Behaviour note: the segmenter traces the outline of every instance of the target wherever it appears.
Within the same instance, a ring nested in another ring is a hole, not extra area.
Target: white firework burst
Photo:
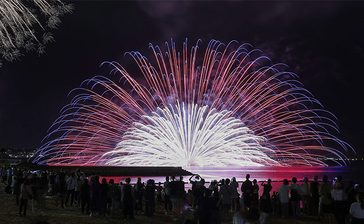
[[[265,141],[264,137],[257,136],[246,126],[240,120],[233,117],[230,111],[224,110],[219,112],[215,109],[211,109],[207,106],[199,106],[195,104],[190,104],[178,103],[164,108],[158,108],[156,112],[144,116],[145,123],[135,122],[129,130],[125,132],[122,140],[117,145],[115,149],[104,154],[103,159],[105,159],[107,165],[126,166],[174,166],[191,167],[217,166],[221,167],[230,166],[250,166],[279,165],[279,163],[270,158],[267,154],[272,154],[273,151],[259,144]]]
[[[355,152],[347,143],[334,135],[338,129],[334,115],[323,108],[321,103],[304,88],[293,73],[283,71],[280,64],[272,64],[260,51],[247,44],[238,45],[234,40],[227,45],[212,39],[205,48],[200,48],[198,44],[189,48],[186,40],[180,52],[176,47],[175,43],[167,44],[165,52],[158,46],[151,45],[153,55],[149,59],[138,52],[128,52],[138,68],[130,71],[117,62],[110,62],[103,64],[111,66],[113,77],[96,76],[83,82],[81,86],[73,91],[74,96],[70,103],[64,107],[60,116],[51,127],[41,146],[32,159],[34,163],[53,165],[109,165],[132,166],[171,166],[196,167],[212,166],[216,167],[255,166],[328,166],[327,162],[345,165],[348,153]]]
[[[29,1],[19,0],[0,0],[0,53],[3,58],[8,61],[12,61],[18,59],[24,52],[36,50],[39,54],[44,53],[45,45],[54,40],[49,31],[56,28],[60,22],[59,17],[72,11],[72,5],[63,3],[59,0],[33,0]],[[1,58],[0,60],[0,67],[1,65]]]

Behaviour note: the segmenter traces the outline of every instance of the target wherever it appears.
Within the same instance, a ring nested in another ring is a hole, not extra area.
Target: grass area
[[[91,217],[81,214],[80,208],[74,207],[69,207],[64,209],[57,207],[53,198],[46,199],[45,207],[42,208],[34,201],[34,209],[32,212],[31,201],[28,205],[27,217],[22,217],[18,215],[18,208],[16,205],[14,196],[10,194],[6,194],[3,190],[5,186],[0,183],[0,224],[33,224],[41,221],[45,221],[51,224],[106,224],[135,223],[156,224],[179,223],[183,223],[183,219],[188,217],[182,217],[178,220],[172,216],[165,215],[162,208],[162,205],[157,205],[155,216],[150,218],[143,215],[137,215],[134,221],[123,220],[120,216]],[[270,223],[275,224],[304,224],[317,224],[321,222],[311,218],[306,217],[299,220],[285,220],[277,218],[272,218]],[[226,219],[223,224],[232,223],[232,219]]]

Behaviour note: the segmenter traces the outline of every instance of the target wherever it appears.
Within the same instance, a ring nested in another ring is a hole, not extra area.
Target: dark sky
[[[171,38],[180,43],[187,37],[192,45],[200,37],[206,45],[211,38],[227,42],[234,39],[240,42],[247,42],[264,51],[275,63],[282,62],[289,65],[288,70],[297,73],[305,86],[326,108],[337,116],[341,131],[340,136],[355,148],[359,154],[363,156],[364,142],[364,123],[362,114],[364,69],[364,2],[358,2],[246,2],[233,1],[229,2],[136,2],[100,1],[81,1],[74,4],[74,12],[62,18],[62,24],[54,33],[56,42],[49,44],[44,55],[38,56],[34,54],[27,55],[17,62],[4,64],[0,71],[0,147],[29,148],[38,147],[48,128],[57,117],[61,108],[71,99],[66,97],[70,90],[78,86],[85,79],[97,74],[104,74],[104,70],[99,68],[100,63],[107,60],[125,61],[123,53],[132,50],[148,51],[148,43],[162,44]]]

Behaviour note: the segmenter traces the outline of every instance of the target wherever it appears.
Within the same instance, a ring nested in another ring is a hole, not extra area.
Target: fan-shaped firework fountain
[[[137,51],[128,53],[135,61],[139,71],[132,74],[116,62],[107,62],[116,74],[118,82],[100,75],[86,81],[72,93],[77,93],[69,105],[63,108],[61,115],[53,124],[41,147],[35,155],[34,162],[41,164],[58,165],[106,165],[129,166],[181,166],[187,168],[191,166],[203,167],[250,166],[290,166],[294,165],[325,166],[324,160],[331,158],[340,165],[344,164],[345,152],[351,147],[330,133],[337,130],[333,115],[322,108],[321,104],[297,81],[295,75],[281,70],[282,64],[271,65],[269,59],[248,44],[238,45],[235,41],[225,45],[213,39],[204,51],[200,52],[197,45],[188,50],[187,41],[183,45],[182,52],[178,52],[173,41],[171,48],[167,42],[166,53],[157,46],[150,46],[154,55],[150,61]]]

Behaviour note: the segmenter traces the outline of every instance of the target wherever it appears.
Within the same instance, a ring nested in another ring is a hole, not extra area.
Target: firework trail
[[[12,61],[17,59],[22,55],[23,51],[30,51],[37,50],[38,53],[44,53],[44,49],[46,44],[53,40],[53,36],[47,31],[57,28],[60,22],[59,17],[67,13],[71,12],[72,8],[71,4],[65,4],[58,0],[33,0],[29,1],[19,0],[0,0],[0,50],[2,58],[8,61]],[[35,31],[41,29],[41,33]]]
[[[295,74],[283,71],[284,65],[274,64],[258,50],[247,44],[240,45],[233,41],[226,45],[212,39],[205,50],[199,50],[199,42],[189,49],[186,41],[179,52],[173,42],[166,44],[165,53],[157,46],[150,45],[152,53],[151,61],[138,52],[129,52],[138,70],[128,70],[116,62],[104,63],[112,68],[112,75],[108,78],[104,76],[96,76],[83,82],[81,87],[72,91],[73,98],[70,104],[64,107],[59,118],[53,124],[32,162],[53,165],[98,165],[143,166],[221,167],[232,166],[291,166],[295,165],[326,166],[325,160],[330,159],[340,165],[344,165],[347,151],[352,150],[348,144],[331,134],[337,130],[334,116],[323,108],[320,103],[298,82]]]

